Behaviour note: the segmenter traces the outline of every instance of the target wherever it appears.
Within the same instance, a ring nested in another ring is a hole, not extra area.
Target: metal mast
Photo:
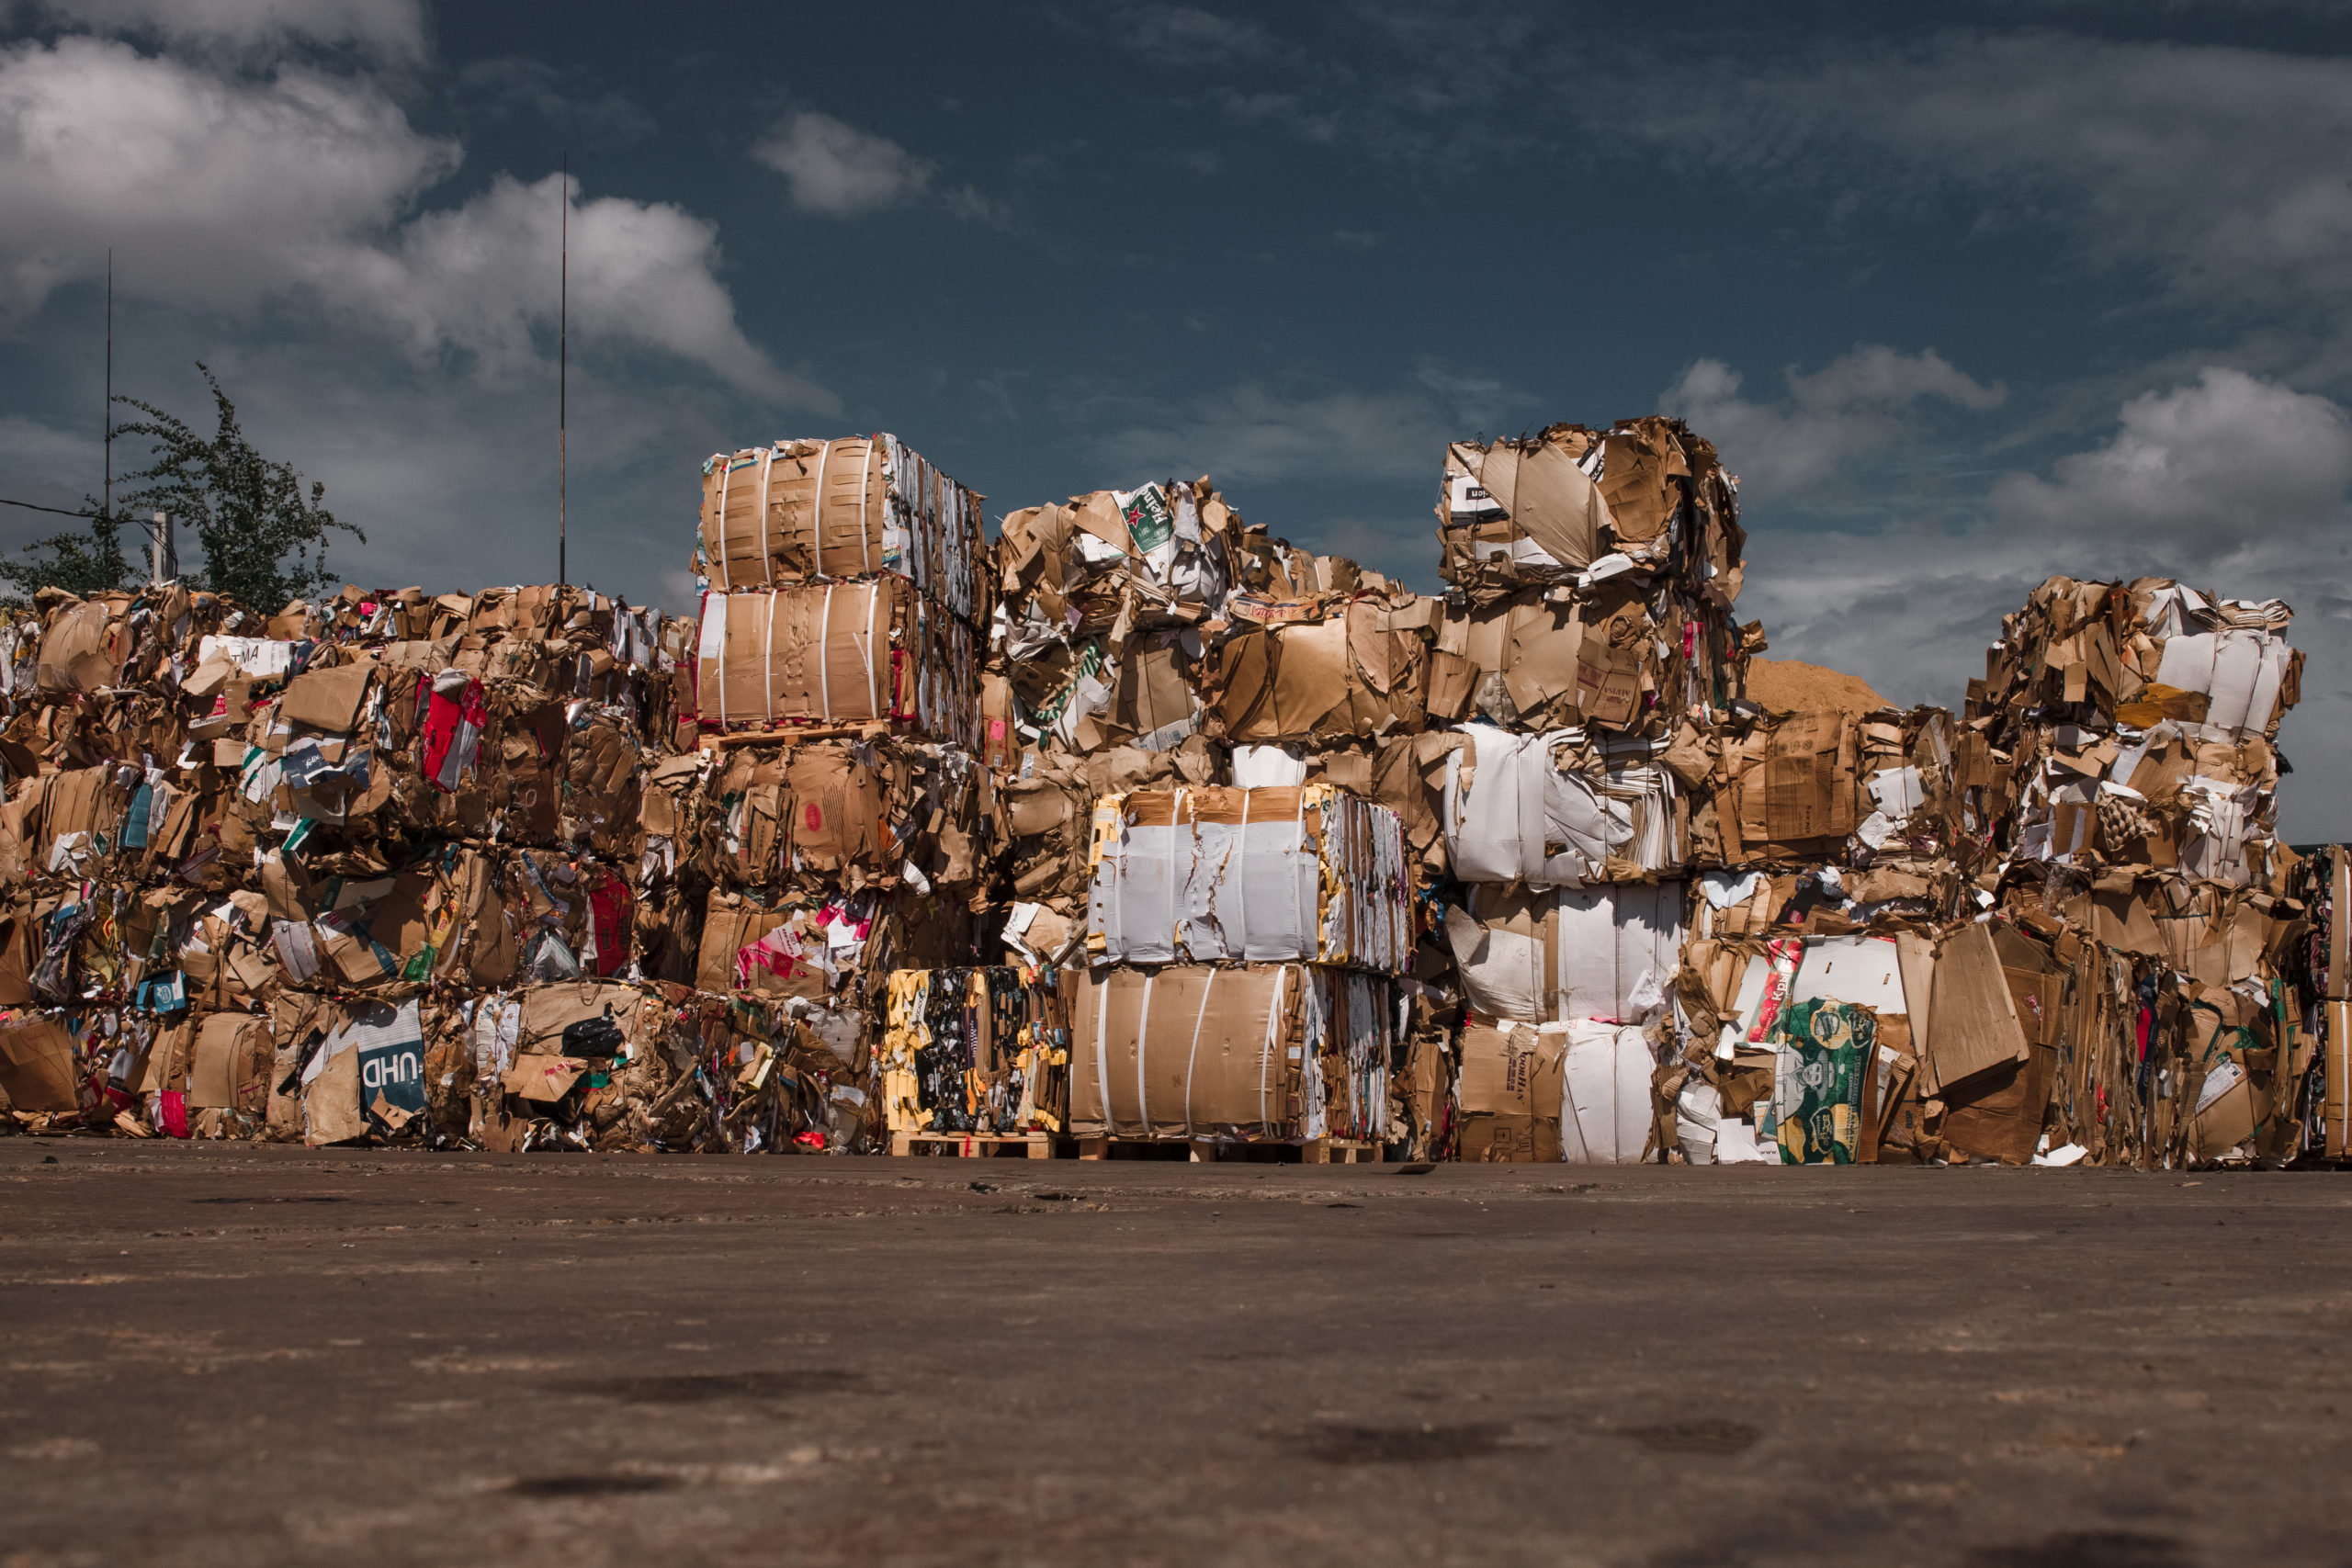
[[[567,152],[563,158],[561,184],[562,207],[560,220],[560,339],[559,415],[559,585],[568,584],[568,545],[566,506],[568,450],[568,220],[570,198]]]

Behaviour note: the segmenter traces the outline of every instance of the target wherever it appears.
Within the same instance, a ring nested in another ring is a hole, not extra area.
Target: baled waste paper
[[[1442,450],[1439,597],[1273,537],[1207,479],[1152,481],[1011,513],[991,544],[977,496],[889,435],[767,443],[714,457],[701,473],[695,619],[672,619],[577,586],[368,590],[262,611],[174,583],[82,599],[51,590],[0,620],[0,1083],[7,1127],[23,1132],[542,1150],[1285,1154],[1345,1147],[1394,1157],[1592,1163],[2244,1165],[2352,1156],[2346,852],[2279,842],[2280,732],[2302,683],[2289,609],[2168,581],[2048,581],[2007,618],[1959,709],[1896,706],[1851,676],[1768,659],[1762,626],[1735,618],[1744,564],[1736,482],[1686,425],[1648,418]]]

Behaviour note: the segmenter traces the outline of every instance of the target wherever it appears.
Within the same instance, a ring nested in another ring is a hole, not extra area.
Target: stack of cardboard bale
[[[1744,662],[1759,639],[1732,620],[1744,548],[1735,487],[1709,445],[1678,422],[1652,417],[1601,431],[1558,423],[1530,438],[1449,446],[1439,509],[1444,576],[1453,586],[1436,641],[1429,708],[1432,722],[1466,721],[1425,739],[1420,754],[1437,759],[1445,864],[1456,886],[1442,922],[1464,1010],[1451,1111],[1419,1113],[1462,1158],[1633,1162],[1652,1147],[1652,1073],[1675,1043],[1669,998],[1683,941],[1686,869],[1713,845],[1708,785],[1723,731],[1740,709]],[[1446,1061],[1423,1067],[1421,1089],[1442,1104]]]
[[[707,459],[695,569],[707,583],[700,605],[696,704],[706,728],[878,723],[969,748],[978,740],[976,626],[986,624],[989,579],[980,496],[953,481],[888,434],[834,440],[786,440]]]
[[[1054,1137],[1064,1131],[1069,1104],[1069,1009],[1077,972],[1013,965],[895,970],[891,975],[882,1038],[880,1094],[892,1153],[909,1153],[919,1137],[1012,1137],[1031,1142],[1039,1155],[1051,1153]]]
[[[695,567],[705,579],[695,669],[700,759],[661,767],[667,878],[658,974],[741,1007],[790,1002],[849,1046],[831,1092],[857,1104],[863,1135],[884,1130],[874,1091],[891,970],[969,967],[975,955],[972,902],[986,873],[993,782],[978,761],[979,640],[993,588],[978,495],[954,482],[893,436],[790,441],[712,457],[706,464]]]
[[[2282,603],[2226,600],[2164,579],[2091,583],[2053,577],[2006,622],[1982,682],[1971,682],[1965,726],[1974,738],[1959,761],[1973,819],[1990,829],[1995,853],[1976,879],[2019,933],[2041,948],[2040,992],[2025,1010],[2042,1014],[2024,1077],[2030,1113],[2047,1078],[2049,1142],[2098,1162],[2171,1166],[2191,1160],[2290,1157],[2304,1147],[2310,1070],[2317,1056],[2308,971],[2292,957],[2306,915],[2295,897],[2294,853],[2275,840],[2278,728],[2299,696],[2301,657],[2283,637],[2292,615]]]
[[[2281,943],[2279,964],[2301,1005],[2303,1030],[2317,1043],[2321,1055],[2306,1114],[2309,1130],[2302,1151],[2330,1159],[2352,1158],[2352,922],[2344,912],[2352,908],[2352,848],[2330,844],[2299,859],[2289,878],[2289,897],[2279,902],[2281,913],[2292,922],[2290,939]]]
[[[2046,582],[2008,619],[1962,711],[1897,708],[1847,676],[1760,660],[1761,627],[1734,624],[1744,548],[1734,485],[1705,442],[1675,421],[1646,419],[1446,448],[1441,504],[1442,600],[1249,526],[1204,478],[1015,512],[992,551],[973,495],[889,436],[781,443],[713,457],[703,472],[700,617],[678,622],[568,586],[344,592],[270,615],[174,584],[79,599],[50,590],[0,619],[0,1087],[11,1128],[529,1148],[860,1151],[945,1136],[1229,1147],[1347,1140],[1419,1158],[2183,1165],[2352,1155],[2352,985],[2345,852],[2301,856],[2276,840],[2277,731],[2301,684],[2284,604],[2225,600],[2167,581]]]
[[[1782,1159],[2157,1164],[2292,1156],[2305,1146],[2322,998],[2302,942],[2313,900],[2274,836],[2277,726],[2295,697],[2301,660],[2284,645],[2285,606],[2220,600],[2162,580],[2091,582],[2048,581],[2006,625],[1959,722],[1941,710],[1768,709],[1744,736],[1723,741],[1715,783],[1722,870],[1702,880],[1678,995],[1692,1039],[1660,1077],[1661,1129],[1690,1159],[1754,1157],[1758,1144]]]
[[[1206,479],[1095,493],[1009,515],[1000,549],[1001,590],[983,705],[988,761],[1004,775],[999,897],[1006,953],[1027,965],[1090,964],[1072,1003],[1071,1126],[1086,1139],[1385,1140],[1390,1118],[1387,1086],[1402,1007],[1390,978],[1409,966],[1422,851],[1437,837],[1419,786],[1417,756],[1436,605],[1339,558],[1314,558],[1246,524]],[[1154,935],[1131,876],[1146,861],[1160,868],[1157,890],[1217,911]],[[1291,880],[1256,902],[1238,861],[1192,852],[1204,842],[1235,848],[1245,840]],[[1153,1016],[1182,1002],[1184,1048],[1128,1031],[1148,997]],[[1318,910],[1344,923],[1325,932]]]
[[[641,758],[675,714],[660,618],[581,589],[518,588],[461,597],[358,590],[268,616],[171,584],[84,601],[45,592],[12,632],[9,722],[0,750],[9,777],[0,873],[21,980],[0,972],[0,1003],[19,1009],[0,1038],[0,1080],[17,1114],[142,1134],[497,1141],[511,1128],[544,1123],[579,1144],[604,1138],[671,1075],[636,1019],[592,1032],[582,1073],[560,1093],[505,1077],[512,1057],[472,1048],[477,998],[490,993],[613,993],[630,968]]]
[[[1400,1025],[1394,978],[1410,965],[1414,919],[1412,872],[1400,819],[1388,809],[1321,782],[1265,787],[1207,786],[1107,795],[1097,805],[1085,974],[1073,999],[1072,1128],[1081,1139],[1382,1143],[1389,1116],[1387,1080]]]

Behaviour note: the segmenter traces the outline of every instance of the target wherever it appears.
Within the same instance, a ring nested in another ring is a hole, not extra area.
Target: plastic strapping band
[[[815,559],[819,575],[824,575],[826,570],[821,536],[821,518],[824,501],[824,477],[826,465],[832,441],[828,439],[820,443],[815,479],[815,499],[810,524],[811,553]]]
[[[1095,1049],[1097,1071],[1096,1083],[1104,1134],[1112,1136],[1114,1127],[1109,1097],[1107,1062],[1107,1027],[1110,985],[1110,975],[1106,973],[1096,980],[1098,994],[1098,1009]]]
[[[1193,1129],[1191,1103],[1191,1094],[1199,1035],[1213,989],[1217,971],[1213,967],[1205,970],[1204,987],[1189,1046],[1184,1091],[1185,1134],[1188,1141],[1193,1137]]]
[[[770,534],[770,502],[772,471],[775,451],[773,446],[763,449],[760,497],[760,506],[763,578],[772,585],[775,578]]]
[[[869,574],[872,570],[870,536],[868,531],[868,494],[876,438],[869,437],[866,444],[864,465],[861,473],[860,502],[860,537],[863,570]]]
[[[1189,791],[1181,785],[1175,793],[1171,812],[1169,859],[1168,931],[1170,936],[1171,954],[1179,953],[1181,937],[1179,887],[1179,830],[1182,825],[1182,817]],[[1196,860],[1197,845],[1195,841],[1193,856]]]
[[[1283,1016],[1283,1007],[1289,965],[1277,967],[1275,987],[1270,1006],[1262,1051],[1259,1120],[1261,1126],[1272,1126],[1267,1112],[1268,1078]]]
[[[713,540],[718,553],[722,591],[731,591],[731,570],[729,563],[726,541],[726,517],[729,482],[731,479],[731,459],[723,454],[720,457],[721,472],[718,513]]]
[[[829,636],[831,602],[834,586],[829,583],[826,588],[821,606],[818,658],[820,689],[820,705],[823,718],[830,723],[832,716],[830,706],[829,662],[827,641]]]
[[[868,583],[868,604],[859,630],[852,634],[863,659],[869,700],[869,713],[875,717],[888,717],[888,714],[880,701],[876,683],[872,628],[874,618],[878,607],[879,583]]]
[[[1247,831],[1253,790],[1244,788],[1238,840],[1234,858],[1238,874],[1236,877],[1236,906],[1237,924],[1239,929],[1239,943],[1238,952],[1228,943],[1226,956],[1247,962],[1250,945],[1246,899],[1248,856]]]
[[[728,721],[728,710],[726,688],[726,643],[728,634],[731,628],[728,616],[729,597],[723,591],[718,597],[720,623],[719,645],[717,657],[718,670],[718,690],[720,725],[723,728]],[[710,595],[706,591],[703,606],[705,616],[708,616]]]
[[[1140,1007],[1136,1050],[1138,1104],[1138,1120],[1142,1136],[1150,1137],[1152,1130],[1148,1112],[1147,1056],[1148,1026],[1151,1011],[1150,999],[1157,973],[1147,971]]]

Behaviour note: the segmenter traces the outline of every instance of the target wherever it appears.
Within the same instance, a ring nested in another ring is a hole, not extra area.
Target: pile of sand
[[[1804,661],[1752,659],[1747,665],[1746,696],[1775,713],[1800,711],[1838,710],[1855,716],[1894,705],[1858,677]]]

